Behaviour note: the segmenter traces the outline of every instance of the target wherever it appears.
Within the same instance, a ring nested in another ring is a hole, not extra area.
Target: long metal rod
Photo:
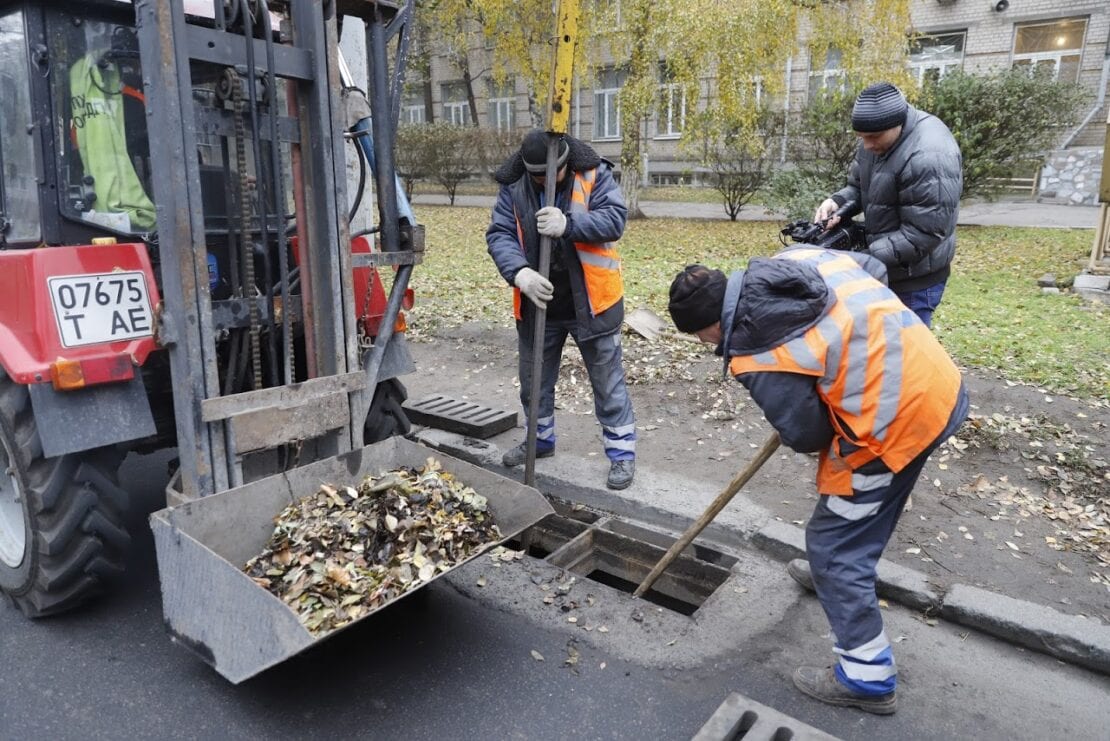
[[[781,442],[778,432],[774,432],[765,442],[755,457],[744,470],[737,474],[722,493],[717,497],[699,518],[671,547],[634,592],[634,597],[640,597],[647,592],[659,577],[674,560],[701,532],[731,500],[772,455],[779,446]]]
[[[524,483],[534,487],[535,477],[535,464],[538,429],[538,413],[542,382],[544,343],[546,324],[546,309],[533,305],[535,312],[531,382],[530,388]],[[555,206],[555,201],[559,138],[549,134],[546,165],[544,206]],[[539,272],[546,280],[549,276],[550,260],[552,241],[550,237],[541,235],[538,266]]]

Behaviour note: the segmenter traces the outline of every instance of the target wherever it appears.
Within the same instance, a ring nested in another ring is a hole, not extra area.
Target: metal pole
[[[535,315],[533,338],[533,352],[528,417],[527,421],[528,427],[524,483],[529,486],[535,486],[535,463],[538,429],[538,413],[542,382],[544,342],[546,323],[546,309],[534,305]],[[546,168],[544,206],[555,206],[555,201],[559,137],[549,135]],[[546,280],[549,276],[551,247],[552,241],[549,236],[541,236],[538,271]]]
[[[555,206],[558,148],[561,135],[567,135],[571,105],[571,84],[573,76],[573,57],[578,34],[579,0],[559,0],[555,9],[557,33],[546,117],[549,137],[547,153],[544,206]],[[527,423],[528,427],[524,481],[525,485],[534,486],[535,453],[538,430],[537,422],[543,365],[543,352],[546,321],[546,309],[535,307],[531,385]],[[551,243],[550,237],[541,236],[538,271],[546,280],[549,274]]]

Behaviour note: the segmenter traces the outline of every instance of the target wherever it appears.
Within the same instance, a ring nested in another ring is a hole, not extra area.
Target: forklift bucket
[[[193,651],[235,685],[347,628],[416,591],[412,589],[344,627],[318,638],[308,633],[288,606],[242,572],[243,564],[262,551],[273,530],[275,517],[289,504],[316,491],[321,483],[356,485],[363,477],[402,467],[420,467],[431,456],[441,461],[445,469],[486,498],[504,543],[554,511],[539,491],[399,437],[385,441],[151,514],[150,520],[154,535],[167,630],[175,640]],[[491,543],[451,569],[473,560],[496,544]]]

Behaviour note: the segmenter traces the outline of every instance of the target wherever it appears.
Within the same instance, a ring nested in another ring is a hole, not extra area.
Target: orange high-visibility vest
[[[928,328],[890,290],[876,280],[847,255],[816,249],[792,249],[775,257],[813,263],[836,297],[829,313],[799,337],[765,352],[731,358],[729,369],[734,374],[774,371],[798,373],[817,377],[817,393],[828,406],[835,435],[829,449],[821,453],[817,478],[818,492],[823,494],[852,495],[851,471],[877,458],[896,474],[926,449],[946,427],[961,385],[959,370]],[[840,438],[861,449],[846,456],[840,456]]]
[[[574,244],[583,272],[587,297],[589,302],[591,315],[596,316],[615,305],[623,297],[623,285],[620,255],[613,243],[601,243],[574,242]],[[588,205],[596,179],[597,169],[592,169],[575,174],[571,196],[570,213],[586,213],[589,209]],[[513,287],[514,315],[518,321],[522,318],[520,289]],[[524,249],[524,238],[519,214],[516,213],[518,240]]]

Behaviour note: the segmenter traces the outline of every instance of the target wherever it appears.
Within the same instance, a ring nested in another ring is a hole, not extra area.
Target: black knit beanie
[[[537,174],[545,174],[547,165],[547,148],[550,135],[544,131],[537,129],[531,131],[524,137],[521,148],[521,153],[526,170],[530,173]],[[556,171],[566,163],[569,153],[569,145],[565,138],[559,137],[558,159],[556,165]]]
[[[854,105],[852,115],[852,127],[856,132],[871,133],[882,132],[904,124],[907,116],[908,104],[904,96],[895,86],[888,82],[880,82],[867,87],[859,95]]]
[[[670,288],[668,310],[677,329],[685,333],[694,333],[712,325],[720,320],[727,283],[727,279],[723,272],[700,265],[690,265],[675,277]]]

